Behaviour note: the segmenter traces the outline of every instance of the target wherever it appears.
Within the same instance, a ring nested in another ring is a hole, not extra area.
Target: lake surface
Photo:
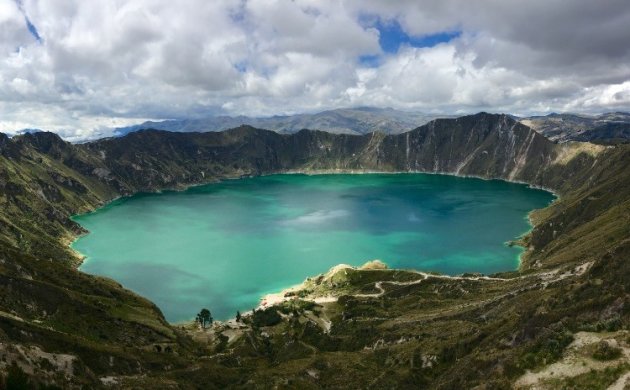
[[[192,188],[187,191],[137,195],[116,201],[92,213],[75,217],[76,221],[92,232],[74,242],[73,247],[87,257],[81,268],[84,272],[111,277],[130,289],[150,299],[160,307],[168,320],[174,322],[191,319],[204,307],[209,308],[216,319],[232,318],[237,310],[250,310],[257,305],[262,295],[291,286],[341,263],[359,265],[377,258],[396,268],[412,268],[455,275],[466,272],[492,273],[517,269],[521,249],[504,245],[530,229],[527,217],[528,211],[548,205],[554,198],[550,193],[507,182],[424,174],[365,174],[361,175],[277,175],[228,181]]]

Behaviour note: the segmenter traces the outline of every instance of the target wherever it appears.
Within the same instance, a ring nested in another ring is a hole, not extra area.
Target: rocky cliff
[[[571,113],[561,114],[552,113],[546,116],[536,116],[520,119],[521,123],[529,126],[555,142],[581,141],[585,142],[589,141],[606,144],[627,143],[630,139],[630,134],[627,129],[630,124],[630,114],[625,112],[611,112],[594,116],[570,114]]]
[[[107,167],[108,174],[102,175],[124,191],[147,190],[198,182],[239,172],[243,174],[258,174],[285,170],[308,169],[331,169],[438,172],[544,183],[543,172],[555,158],[558,148],[542,136],[507,116],[481,113],[477,115],[453,119],[436,120],[407,133],[396,135],[373,133],[366,135],[343,135],[304,130],[292,135],[284,135],[245,126],[218,133],[173,133],[151,130],[143,130],[124,137],[102,140],[74,147],[99,159],[99,163]]]

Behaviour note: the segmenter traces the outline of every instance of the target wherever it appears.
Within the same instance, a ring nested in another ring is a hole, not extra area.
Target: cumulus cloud
[[[109,135],[107,128],[153,119],[198,117],[221,114],[274,115],[362,105],[385,106],[450,114],[485,110],[525,114],[558,111],[598,112],[630,109],[630,4],[625,0],[590,1],[534,0],[530,1],[488,0],[475,2],[460,0],[186,0],[178,2],[161,0],[93,0],[0,0],[0,131],[12,133],[22,128],[39,128],[56,131],[72,141]],[[380,43],[388,23],[397,23],[407,37],[395,52],[384,50]],[[422,43],[424,37],[452,32],[445,41]]]

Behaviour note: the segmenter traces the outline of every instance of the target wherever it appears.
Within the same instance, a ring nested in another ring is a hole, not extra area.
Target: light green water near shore
[[[373,259],[380,259],[393,268],[412,268],[454,275],[465,272],[491,273],[516,269],[522,249],[504,245],[530,229],[526,216],[529,211],[548,205],[554,198],[550,193],[507,182],[424,174],[366,174],[362,175],[277,175],[228,181],[192,188],[187,191],[137,195],[116,201],[92,213],[74,218],[91,233],[75,241],[73,248],[88,257],[80,269],[88,273],[110,277],[155,302],[171,322],[191,319],[203,307],[209,307],[217,320],[234,317],[236,310],[246,311],[256,306],[261,296],[294,285],[339,263],[358,265]]]

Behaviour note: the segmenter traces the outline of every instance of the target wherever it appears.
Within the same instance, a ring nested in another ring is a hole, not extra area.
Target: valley
[[[610,332],[587,340],[612,339],[623,349],[630,341],[623,336],[629,320],[627,283],[630,251],[630,149],[627,145],[557,144],[508,116],[482,113],[453,119],[438,119],[404,134],[347,135],[304,130],[288,136],[246,126],[218,133],[176,133],[148,130],[82,144],[71,144],[50,133],[25,134],[11,138],[0,134],[0,290],[0,341],[3,356],[19,356],[20,367],[35,380],[67,387],[114,385],[124,387],[195,387],[205,383],[215,387],[341,388],[350,381],[358,388],[425,386],[436,388],[504,388],[531,383],[519,378],[567,358],[565,351],[585,334]],[[271,307],[261,308],[237,323],[230,321],[202,331],[193,325],[172,326],[157,306],[109,279],[87,275],[76,269],[80,261],[68,244],[84,231],[70,216],[91,211],[122,196],[188,187],[227,179],[296,171],[309,172],[424,172],[507,180],[553,190],[560,197],[550,206],[530,213],[533,229],[519,241],[526,249],[519,269],[483,277],[477,274],[448,277],[380,267],[342,268],[312,278]],[[610,385],[626,372],[622,355],[588,379]],[[61,361],[73,363],[71,372],[62,367]]]

